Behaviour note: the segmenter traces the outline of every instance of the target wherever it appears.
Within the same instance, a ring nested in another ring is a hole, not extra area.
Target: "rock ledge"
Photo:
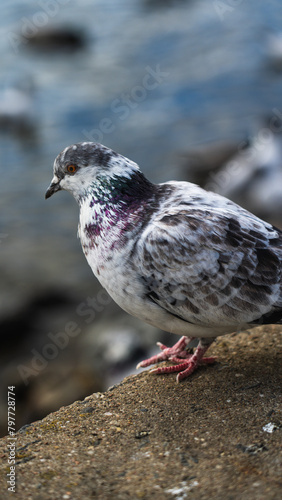
[[[147,372],[126,378],[123,382],[104,393],[97,393],[49,415],[45,418],[21,429],[17,434],[16,471],[16,492],[12,497],[36,500],[96,498],[105,500],[120,499],[194,499],[280,499],[282,490],[280,461],[281,457],[281,378],[281,355],[277,347],[281,341],[281,327],[269,326],[218,339],[211,352],[219,357],[215,366],[202,367],[189,379],[176,385],[175,375],[152,375]],[[8,447],[9,441],[6,437],[0,440],[2,464],[0,481],[1,499],[10,498],[12,494],[7,491]]]

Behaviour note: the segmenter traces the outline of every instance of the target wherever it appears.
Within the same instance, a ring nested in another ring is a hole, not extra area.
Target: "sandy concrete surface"
[[[16,435],[16,493],[9,493],[7,481],[9,450],[7,437],[0,440],[1,472],[0,486],[1,498],[42,499],[165,499],[226,499],[266,500],[282,498],[281,448],[281,326],[269,326],[220,338],[209,351],[218,357],[213,366],[203,366],[187,380],[176,385],[175,374],[155,375],[145,372],[127,378],[120,384],[103,393],[97,393],[49,415],[45,418],[21,429]]]

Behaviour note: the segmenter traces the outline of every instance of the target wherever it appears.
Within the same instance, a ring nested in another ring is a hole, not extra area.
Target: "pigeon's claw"
[[[141,362],[137,365],[137,369],[143,367],[147,367],[153,364],[168,360],[174,361],[175,357],[183,359],[188,359],[191,355],[186,349],[187,345],[194,339],[184,336],[174,345],[174,346],[170,348],[159,342],[156,344],[161,348],[162,352],[147,359]]]
[[[216,357],[204,357],[204,355],[214,339],[201,339],[193,355],[189,353],[183,347],[188,345],[193,338],[183,337],[171,348],[168,348],[159,343],[162,350],[161,353],[141,362],[137,367],[146,367],[152,364],[167,360],[177,363],[176,365],[156,368],[150,371],[150,373],[160,374],[176,372],[180,372],[177,376],[177,382],[179,382],[193,373],[200,364],[210,364],[215,363]]]
[[[176,372],[181,372],[177,376],[177,383],[186,378],[190,375],[196,370],[199,365],[204,364],[211,364],[216,361],[216,357],[208,357],[197,360],[196,353],[194,355],[190,355],[190,359],[185,360],[181,360],[177,358],[171,359],[169,360],[180,363],[172,366],[161,367],[151,370],[150,373],[160,374]]]

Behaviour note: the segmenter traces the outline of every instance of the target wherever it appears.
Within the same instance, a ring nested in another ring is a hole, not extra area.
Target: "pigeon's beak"
[[[45,199],[47,199],[53,195],[55,193],[60,190],[61,190],[60,181],[57,177],[54,177],[52,180],[52,181],[45,194]]]

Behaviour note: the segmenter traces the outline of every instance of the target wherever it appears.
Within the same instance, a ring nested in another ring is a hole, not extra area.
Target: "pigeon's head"
[[[136,172],[140,172],[137,164],[108,148],[100,144],[91,142],[82,142],[68,147],[61,152],[54,161],[54,175],[50,185],[46,192],[45,196],[46,200],[56,192],[63,189],[69,191],[78,201],[86,195],[89,187],[94,185],[104,179],[113,179],[117,177],[125,177],[129,178]]]

